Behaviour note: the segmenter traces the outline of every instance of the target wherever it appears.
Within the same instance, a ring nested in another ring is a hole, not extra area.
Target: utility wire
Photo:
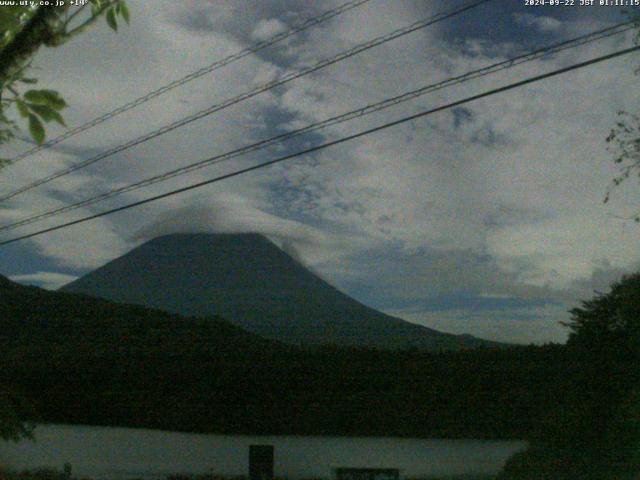
[[[248,91],[174,122],[142,136],[108,150],[96,156],[59,171],[6,194],[0,196],[0,202],[8,200],[18,195],[56,179],[82,169],[99,161],[165,134],[260,94],[331,65],[352,57],[358,54],[431,25],[448,19],[493,0],[480,0],[465,6],[443,12],[419,21],[351,48],[332,57],[320,61],[299,71],[289,73],[278,79]]]
[[[395,96],[391,98],[314,123],[296,130],[291,131],[181,167],[117,188],[93,197],[68,205],[49,210],[0,227],[0,232],[11,230],[71,211],[83,207],[95,204],[117,196],[216,164],[259,150],[295,137],[368,115],[433,92],[491,74],[541,58],[628,31],[634,27],[634,21],[626,22],[558,43],[471,71],[466,73]]]
[[[178,87],[239,60],[249,55],[274,45],[292,36],[366,3],[371,0],[354,0],[345,3],[334,9],[325,12],[318,16],[309,19],[269,38],[202,68],[146,94],[98,117],[67,131],[59,136],[24,152],[9,160],[10,163],[14,163],[45,149],[58,144],[69,138],[96,126],[114,117],[134,108]]]
[[[221,181],[307,154],[340,144],[442,111],[524,86],[553,77],[622,56],[640,50],[640,45],[598,57],[550,72],[494,89],[428,110],[424,111],[372,128],[329,142],[291,154],[287,155],[249,167],[216,177],[145,199],[85,217],[0,242],[0,246],[6,245],[98,218],[129,209]]]

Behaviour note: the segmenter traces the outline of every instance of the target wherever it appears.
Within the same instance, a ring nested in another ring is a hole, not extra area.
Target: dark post
[[[249,480],[274,480],[274,447],[271,445],[250,445],[249,450]]]

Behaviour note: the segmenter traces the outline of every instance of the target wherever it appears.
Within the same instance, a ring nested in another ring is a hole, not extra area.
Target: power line
[[[95,204],[111,198],[209,166],[265,148],[292,138],[374,113],[435,91],[459,84],[560,52],[622,33],[634,28],[634,22],[625,22],[558,43],[471,71],[451,78],[410,91],[358,109],[311,124],[296,130],[291,131],[178,168],[126,185],[78,202],[46,211],[0,227],[0,232],[11,230],[48,218],[60,215],[79,208]]]
[[[493,0],[480,0],[473,3],[437,14],[431,17],[413,23],[409,25],[355,46],[330,58],[324,59],[310,66],[298,71],[289,73],[278,79],[248,91],[174,122],[142,136],[108,150],[96,156],[59,171],[6,194],[0,196],[0,202],[8,200],[18,195],[56,179],[82,169],[99,161],[170,132],[191,123],[277,87],[336,63],[345,60],[363,52],[421,29],[455,16]]]
[[[31,233],[0,242],[0,246],[6,245],[98,218],[129,209],[221,181],[307,154],[340,144],[396,126],[419,118],[514,89],[575,70],[599,63],[640,50],[640,45],[638,45],[560,69],[513,83],[475,95],[435,108],[404,117],[398,120],[375,127],[326,143],[249,167],[245,168],[207,180],[115,208]]]
[[[354,0],[345,3],[334,9],[325,12],[318,16],[314,17],[294,26],[290,29],[274,35],[268,39],[262,41],[202,68],[148,93],[98,117],[65,132],[57,137],[24,152],[9,160],[10,163],[14,163],[45,149],[58,144],[67,139],[96,126],[114,117],[132,109],[178,87],[239,60],[249,55],[274,45],[294,35],[331,19],[341,14],[358,7],[371,0]]]

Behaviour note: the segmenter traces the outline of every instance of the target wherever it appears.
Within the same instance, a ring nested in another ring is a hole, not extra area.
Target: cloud
[[[513,14],[514,20],[518,23],[526,27],[531,27],[536,29],[543,33],[554,33],[559,31],[563,27],[563,22],[555,18],[546,16],[522,13]]]
[[[462,309],[445,312],[428,312],[386,311],[388,313],[418,324],[453,334],[471,334],[478,337],[508,343],[531,344],[564,343],[568,336],[568,329],[558,322],[569,319],[565,308],[548,306],[546,307],[476,312]]]
[[[253,201],[236,194],[227,194],[219,198],[213,199],[202,197],[195,203],[159,215],[150,223],[133,234],[129,240],[134,243],[144,242],[156,237],[176,233],[259,233],[265,235],[299,261],[312,268],[326,261],[336,261],[352,252],[358,241],[352,238],[318,229],[302,222],[286,219],[262,210]]]
[[[55,290],[64,285],[77,279],[78,277],[73,275],[63,274],[55,272],[47,272],[39,271],[31,274],[15,275],[9,277],[12,281],[27,285],[36,285],[48,290]]]
[[[287,30],[287,26],[281,21],[274,18],[262,20],[258,23],[252,34],[252,38],[258,41],[262,41],[266,40],[275,35],[283,32]]]

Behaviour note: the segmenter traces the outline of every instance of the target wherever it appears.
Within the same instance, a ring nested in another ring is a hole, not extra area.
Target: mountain
[[[434,438],[525,438],[535,427],[531,416],[521,412],[549,412],[560,407],[553,402],[565,400],[563,379],[574,377],[580,365],[559,346],[461,350],[437,353],[420,350],[379,350],[342,347],[300,348],[265,340],[216,317],[188,318],[137,305],[115,303],[79,294],[55,292],[19,285],[0,277],[0,392],[8,393],[15,413],[34,422],[133,427],[208,433],[290,435],[399,436]]]
[[[299,345],[329,344],[386,348],[417,348],[433,350],[467,348],[495,344],[471,336],[446,334],[381,313],[358,302],[335,288],[308,270],[262,235],[256,234],[175,234],[156,238],[63,287],[61,291],[81,293],[123,303],[139,304],[188,316],[205,316],[218,315],[243,328],[266,338]]]
[[[78,294],[48,291],[37,287],[25,286],[15,283],[0,274],[0,350],[5,352],[14,348],[29,349],[32,353],[38,351],[40,358],[47,358],[50,353],[71,349],[77,354],[106,355],[117,351],[122,354],[158,354],[167,355],[235,353],[239,351],[250,353],[280,348],[278,344],[248,332],[218,317],[202,318],[188,318],[138,305],[119,304],[106,300]]]

